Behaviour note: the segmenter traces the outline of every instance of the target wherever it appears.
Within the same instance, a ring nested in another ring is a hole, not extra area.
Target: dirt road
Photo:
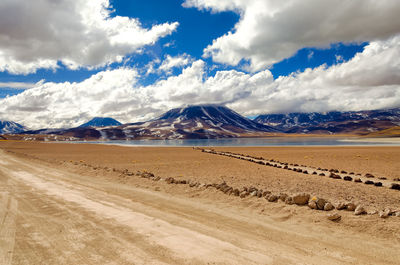
[[[0,264],[188,264],[399,264],[400,256],[398,250],[400,246],[398,241],[391,242],[382,238],[376,238],[366,235],[316,223],[311,223],[296,217],[287,222],[291,215],[274,218],[269,215],[261,215],[232,206],[222,207],[222,203],[211,204],[196,198],[159,192],[152,189],[139,188],[100,178],[93,178],[76,174],[30,160],[12,156],[0,150]]]

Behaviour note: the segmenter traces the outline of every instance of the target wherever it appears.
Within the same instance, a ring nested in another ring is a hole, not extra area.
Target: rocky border
[[[361,173],[347,172],[343,170],[334,169],[318,168],[310,166],[305,165],[301,165],[293,163],[287,163],[272,159],[266,159],[262,157],[256,157],[248,155],[229,152],[216,151],[212,149],[194,148],[196,150],[200,150],[206,153],[225,156],[232,158],[243,160],[251,162],[258,164],[277,168],[286,170],[290,170],[298,173],[322,176],[327,176],[333,179],[338,179],[346,181],[353,181],[356,183],[362,183],[373,186],[378,187],[386,187],[395,190],[400,190],[400,183],[391,183],[386,177],[379,177],[377,178],[373,175],[367,172],[363,177]],[[394,179],[395,182],[399,182],[399,179]],[[379,179],[374,181],[373,180],[374,178]]]

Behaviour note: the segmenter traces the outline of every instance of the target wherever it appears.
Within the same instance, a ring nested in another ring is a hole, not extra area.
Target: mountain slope
[[[363,134],[390,128],[396,126],[400,125],[400,108],[395,109],[364,111],[342,112],[314,113],[300,113],[278,114],[273,114],[261,115],[256,118],[255,121],[289,133],[354,133]]]
[[[23,126],[15,122],[9,121],[0,121],[0,134],[8,134],[19,133],[25,130],[27,129]]]
[[[112,118],[104,117],[96,117],[86,123],[83,124],[79,126],[80,128],[91,127],[99,127],[114,126],[118,126],[122,124],[118,121]]]

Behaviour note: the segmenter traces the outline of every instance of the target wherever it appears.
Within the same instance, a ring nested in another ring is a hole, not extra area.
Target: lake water
[[[332,137],[273,137],[269,138],[245,138],[211,139],[197,139],[175,140],[151,140],[107,141],[86,142],[84,143],[105,144],[131,146],[212,146],[400,146],[400,138],[354,138]]]

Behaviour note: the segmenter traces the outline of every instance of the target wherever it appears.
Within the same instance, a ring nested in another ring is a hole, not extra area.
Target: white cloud
[[[155,25],[150,29],[143,28],[137,19],[112,15],[111,5],[108,0],[37,0],[33,1],[15,0],[1,0],[0,5],[0,71],[6,71],[16,74],[23,74],[32,73],[41,68],[52,69],[57,69],[59,60],[70,69],[77,69],[81,67],[90,68],[102,66],[115,62],[121,62],[127,54],[138,52],[146,45],[152,45],[160,38],[172,33],[178,26],[178,22]]]
[[[186,66],[190,64],[194,61],[192,57],[191,56],[186,54],[182,54],[182,55],[173,56],[169,55],[166,55],[164,60],[162,62],[158,58],[149,63],[146,67],[147,68],[146,75],[150,74],[155,73],[161,74],[164,73],[168,75],[171,75],[174,68],[179,68],[181,69]]]
[[[193,61],[189,55],[185,54],[172,57],[174,56],[167,55],[165,59],[159,67],[158,69],[161,71],[168,73],[171,73],[172,69],[175,68],[181,68],[189,64]]]
[[[250,70],[257,71],[291,56],[298,50],[305,47],[327,47],[333,43],[342,42],[346,43],[383,40],[400,33],[400,1],[396,0],[289,0],[284,1],[278,0],[186,0],[183,5],[187,7],[192,7],[219,12],[232,10],[240,14],[241,18],[235,26],[234,30],[216,39],[204,51],[204,55],[212,57],[215,62],[237,65],[244,59],[251,61]]]
[[[205,63],[201,60],[195,61],[176,76],[172,76],[148,86],[142,86],[137,83],[138,74],[135,69],[124,68],[101,72],[80,83],[43,83],[20,94],[0,101],[0,118],[15,121],[34,128],[76,126],[95,116],[111,116],[123,122],[131,122],[150,119],[172,108],[188,104],[216,103],[224,104],[245,115],[250,115],[275,112],[349,110],[358,110],[400,107],[400,60],[400,35],[387,40],[371,42],[364,50],[349,61],[330,67],[323,66],[274,80],[271,73],[267,70],[252,74],[248,74],[235,70],[219,71],[213,76],[208,77]]]
[[[0,88],[5,88],[22,89],[26,89],[31,88],[37,85],[38,83],[34,84],[36,83],[20,82],[0,82]]]

